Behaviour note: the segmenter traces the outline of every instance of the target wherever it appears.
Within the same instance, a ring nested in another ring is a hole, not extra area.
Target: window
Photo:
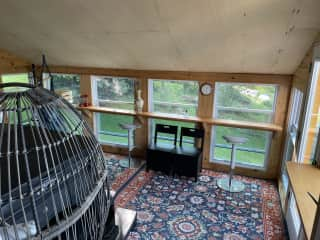
[[[7,74],[1,75],[0,83],[11,83],[15,82],[22,83],[30,83],[28,73],[20,73],[18,74]],[[10,91],[25,90],[25,88],[21,89],[22,88],[13,87],[9,87],[11,88],[7,88],[3,91]]]
[[[122,115],[114,114],[100,113],[96,113],[95,115],[96,119],[95,123],[96,133],[99,141],[106,144],[115,145],[128,145],[128,131],[123,129],[119,126],[119,123],[132,123],[133,121],[133,117],[131,116]]]
[[[197,81],[169,80],[149,80],[149,111],[152,112],[165,113],[169,114],[182,115],[196,116],[198,107],[198,100],[199,86]],[[181,122],[177,121],[173,121],[158,119],[149,119],[150,131],[150,137],[149,142],[153,141],[154,137],[155,128],[155,124],[159,123],[164,124],[174,125],[178,126],[178,140],[179,142],[180,128],[183,127],[194,127],[194,123]],[[173,141],[170,137],[160,134],[158,137],[159,143],[168,143]],[[194,144],[187,137],[186,139],[186,143]]]
[[[160,119],[151,119],[149,123],[151,124],[151,128],[152,134],[148,135],[150,136],[149,142],[153,142],[154,141],[155,131],[155,125],[159,123],[160,124],[165,124],[178,126],[177,143],[178,144],[179,143],[179,139],[181,128],[182,127],[187,127],[192,128],[194,127],[194,123],[185,122],[175,121],[166,120]],[[172,135],[165,134],[163,133],[159,133],[157,141],[157,143],[164,144],[171,144],[173,143],[173,139]],[[187,144],[194,144],[194,138],[184,137],[183,142]]]
[[[119,109],[134,110],[134,102],[135,80],[132,78],[115,77],[101,76],[91,76],[92,82],[93,97],[94,105],[104,107]],[[106,144],[113,145],[128,145],[128,134],[127,130],[123,130],[119,125],[119,123],[133,123],[133,117],[124,115],[113,114],[95,113],[95,131],[99,141]]]
[[[150,101],[149,106],[149,112],[156,112],[173,114],[195,116],[197,115],[198,101],[199,85],[197,81],[166,80],[149,80],[149,97]]]
[[[215,92],[215,97],[214,116],[219,119],[234,120],[253,122],[269,123],[273,122],[275,107],[275,101],[277,93],[277,86],[275,85],[236,83],[216,83]],[[246,167],[259,168],[265,168],[271,140],[271,132],[250,129],[215,126],[212,128],[211,153],[211,161],[229,164],[231,157],[231,144],[228,144],[223,138],[224,135],[239,136],[247,138],[249,140],[244,144],[237,146],[236,157],[236,161],[237,165],[241,165]]]
[[[4,83],[18,82],[21,83],[29,83],[29,78],[28,73],[21,73],[17,74],[7,74],[1,75],[1,82]]]
[[[224,135],[239,136],[243,137],[249,140],[244,144],[237,146],[236,155],[236,164],[241,165],[263,168],[265,167],[265,162],[270,144],[271,133],[264,131],[249,129],[216,126],[213,127],[212,142],[212,154],[211,159],[215,162],[223,162],[229,164],[231,157],[231,149],[232,145],[226,142],[223,138]]]
[[[18,74],[7,74],[1,75],[0,83],[29,83],[29,77],[28,73],[20,73]],[[28,88],[21,87],[23,88],[17,87],[8,87],[10,88],[5,88],[4,91],[23,91],[27,89]],[[21,113],[22,119],[22,124],[25,124],[27,121],[28,123],[28,118],[24,109]],[[3,114],[2,112],[0,115],[0,123],[3,123]],[[11,114],[9,123],[10,122],[13,123],[14,116]]]
[[[79,75],[69,74],[52,74],[52,78],[53,88],[55,92],[66,90],[71,90],[72,92],[72,103],[75,104],[79,104],[80,102],[80,77]]]
[[[238,120],[242,121],[259,122],[271,123],[273,121],[275,109],[275,102],[277,91],[277,86],[275,85],[254,84],[238,83],[224,83],[220,82],[216,83],[215,90],[215,96],[214,117],[219,119]]]
[[[92,76],[92,80],[94,91],[94,101],[96,106],[107,107],[111,108],[120,109],[134,110],[134,86],[135,82],[133,78],[114,77]]]

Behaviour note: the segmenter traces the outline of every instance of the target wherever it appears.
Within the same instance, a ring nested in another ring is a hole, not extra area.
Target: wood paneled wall
[[[312,45],[301,62],[297,69],[293,75],[293,82],[292,87],[294,87],[300,90],[305,93],[306,93],[309,80],[311,67],[313,56],[313,51],[314,47],[320,44],[320,33],[316,38]]]
[[[0,50],[0,74],[13,73],[19,73],[28,72],[30,69],[31,65],[28,61],[18,57],[12,54],[5,50],[1,49]]]
[[[318,35],[310,48],[303,59],[301,63],[293,75],[293,79],[292,88],[296,88],[303,92],[304,96],[304,101],[306,100],[308,88],[309,83],[312,72],[313,50],[315,46],[319,46],[320,44],[320,34],[318,34]],[[310,154],[312,149],[312,143],[311,141],[315,134],[314,129],[316,125],[316,121],[312,121],[314,122],[311,122],[310,130],[308,136],[308,138],[305,161],[308,163],[310,158]],[[318,83],[317,87],[315,103],[319,102],[320,100],[320,94],[318,93],[320,88],[319,84]],[[302,132],[303,124],[303,117],[305,116],[301,116],[300,121],[298,132],[300,133]],[[317,106],[313,106],[316,108],[313,112],[317,112],[318,111]],[[300,140],[298,137],[298,145]],[[290,107],[291,103],[290,101],[289,105]],[[300,134],[297,136],[300,137]],[[289,119],[286,120],[289,121]],[[304,102],[303,105],[305,104]],[[290,113],[290,108],[289,111]]]
[[[196,80],[201,84],[208,81],[213,87],[217,81],[222,82],[257,83],[276,84],[279,86],[278,91],[277,106],[274,123],[285,128],[285,123],[289,98],[292,81],[292,75],[254,74],[237,74],[227,73],[193,72],[167,71],[152,71],[120,69],[89,68],[75,67],[69,67],[51,66],[51,71],[55,73],[69,73],[80,74],[81,76],[98,75],[113,76],[132,77],[137,79],[137,85],[142,91],[142,97],[145,102],[143,111],[148,111],[148,79],[192,80]],[[273,179],[277,178],[279,170],[282,153],[282,148],[284,136],[282,131],[273,134],[270,150],[268,164],[265,170],[250,169],[244,168],[237,168],[235,172],[244,175]],[[137,147],[132,154],[143,158],[148,142],[149,122],[147,118],[140,117],[135,119],[143,126],[136,130],[136,143]],[[212,127],[208,124],[204,124],[205,132],[205,139],[203,163],[203,168],[213,169],[223,171],[228,171],[228,166],[221,164],[213,163],[209,162]],[[198,115],[201,117],[211,118],[213,110],[214,98],[213,94],[206,96],[199,94],[199,104]],[[85,93],[89,94],[91,91],[90,80],[86,77],[81,77],[81,93]],[[128,149],[112,146],[103,146],[104,150],[115,153],[126,154]]]
[[[137,79],[137,87],[142,90],[142,97],[145,102],[143,111],[148,111],[148,79],[197,80],[200,85],[205,82],[210,82],[214,88],[215,81],[224,82],[259,83],[275,84],[279,85],[279,89],[277,103],[277,109],[275,117],[275,124],[285,127],[285,122],[289,96],[292,80],[292,75],[254,74],[242,74],[202,72],[168,71],[161,71],[118,69],[94,68],[79,67],[49,66],[52,73],[72,73],[81,75],[80,94],[89,94],[89,102],[92,102],[90,75],[98,75],[115,76],[132,77]],[[268,165],[265,171],[253,169],[237,168],[237,173],[252,176],[264,178],[276,178],[279,170],[281,156],[282,152],[283,132],[273,134]],[[11,54],[4,50],[0,50],[0,73],[17,73],[30,71],[30,63]],[[139,118],[134,119],[143,126],[136,130],[136,143],[137,147],[132,154],[143,157],[148,144],[149,122],[147,118]],[[227,171],[229,166],[209,162],[212,126],[208,124],[204,124],[205,133],[205,139],[203,163],[204,168]],[[214,98],[213,94],[206,96],[199,94],[199,103],[198,116],[211,119],[213,110]],[[127,154],[127,149],[113,146],[103,146],[104,150],[111,152],[123,154]],[[85,116],[90,126],[93,127],[94,122],[92,113],[86,111]]]

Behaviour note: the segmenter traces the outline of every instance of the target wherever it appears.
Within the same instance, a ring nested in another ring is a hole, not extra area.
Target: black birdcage
[[[0,85],[0,189],[1,194],[0,205],[0,239],[103,239],[106,234],[106,225],[111,203],[107,181],[107,171],[101,147],[90,129],[77,111],[67,101],[48,90],[41,87],[41,84],[33,84],[9,83]]]

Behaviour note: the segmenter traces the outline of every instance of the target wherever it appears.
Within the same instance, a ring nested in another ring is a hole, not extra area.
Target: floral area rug
[[[136,173],[137,169],[123,167],[119,164],[121,159],[125,158],[124,157],[119,155],[107,155],[106,154],[105,159],[107,163],[108,173],[108,180],[110,185],[110,189],[116,192],[122,188],[135,173]]]
[[[155,239],[159,240],[164,239],[207,239],[211,240],[218,239],[234,240],[247,239],[266,239],[270,240],[279,239],[288,239],[281,211],[279,196],[277,190],[276,184],[272,182],[251,178],[234,176],[245,183],[245,191],[240,193],[229,193],[217,187],[217,178],[225,176],[225,174],[204,170],[198,180],[198,182],[186,179],[179,179],[168,176],[158,175],[156,173],[141,171],[126,187],[118,196],[115,203],[118,206],[132,209],[137,211],[137,219],[127,239]]]

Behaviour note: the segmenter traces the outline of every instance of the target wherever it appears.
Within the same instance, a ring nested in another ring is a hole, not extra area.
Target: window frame
[[[186,80],[168,79],[150,78],[148,80],[148,111],[151,112],[158,113],[162,113],[164,112],[154,112],[153,105],[154,105],[152,100],[153,98],[153,81],[168,81],[173,82],[171,81],[178,82],[195,82],[198,84],[198,88],[199,88],[197,93],[198,101],[196,107],[195,117],[196,116],[198,115],[199,107],[199,103],[200,95],[199,97],[200,88],[199,81],[197,80]],[[164,113],[172,116],[182,116],[184,117],[189,115],[187,114],[180,114],[168,113]],[[173,103],[176,104],[177,104],[181,106],[185,106],[186,104]],[[171,103],[169,102],[162,102],[165,103]],[[192,104],[188,104],[186,105],[190,105]]]
[[[217,100],[217,93],[216,95],[217,88],[217,84],[223,84],[234,85],[238,84],[241,85],[245,85],[274,86],[275,90],[275,94],[274,94],[272,110],[264,110],[244,108],[245,112],[261,113],[270,112],[270,122],[265,123],[274,123],[276,112],[276,105],[278,97],[279,91],[279,84],[256,83],[240,82],[229,82],[215,81],[214,93],[213,114],[213,118],[224,120],[230,120],[222,118],[217,117],[219,108],[217,105],[218,101]],[[266,132],[266,142],[264,152],[264,159],[262,167],[257,165],[246,163],[236,162],[236,166],[243,167],[248,169],[267,170],[267,166],[269,161],[271,144],[272,144],[272,139],[273,133],[269,131],[263,131]],[[221,159],[216,159],[214,156],[214,148],[216,148],[216,130],[215,128],[220,126],[214,126],[214,124],[211,128],[210,147],[209,162],[214,163],[225,165],[229,165],[231,160]],[[236,121],[243,122],[243,120],[234,120]],[[241,146],[237,146],[237,149],[241,148]],[[240,112],[243,110],[242,108],[238,111]],[[230,128],[236,128],[235,126]],[[244,129],[250,129],[249,127]],[[253,151],[247,151],[250,152],[255,152]],[[249,120],[245,122],[250,122]],[[239,108],[235,109],[238,110]],[[258,130],[261,131],[263,130]]]
[[[91,75],[90,77],[92,92],[92,101],[94,106],[99,106],[99,102],[102,101],[113,103],[125,103],[132,104],[133,106],[133,110],[135,107],[135,93],[136,89],[135,84],[136,86],[135,81],[137,81],[137,79],[132,77],[121,77],[113,76],[95,75]],[[133,82],[133,102],[116,101],[112,100],[102,100],[104,99],[99,100],[98,95],[98,86],[97,82],[99,79],[100,78],[124,78],[131,79]],[[111,108],[114,109],[118,109],[116,108]],[[129,110],[128,108],[127,110]]]
[[[109,76],[99,75],[91,75],[90,78],[91,86],[92,102],[93,106],[99,106],[99,101],[101,101],[98,97],[98,85],[97,83],[99,79],[104,78],[125,78],[132,79],[133,83],[133,108],[135,105],[135,96],[136,86],[135,81],[137,80],[136,78],[128,77],[121,77],[113,76],[107,75]],[[94,113],[93,116],[93,129],[96,136],[98,140],[101,144],[106,145],[113,147],[127,147],[128,145],[129,144],[124,144],[117,142],[110,142],[99,139],[100,126],[99,124],[101,120],[100,121],[101,114],[105,114],[103,113]],[[125,137],[115,131],[114,134],[105,134],[111,136],[123,137],[127,139],[128,139],[128,135],[127,133]],[[124,101],[117,101],[107,100],[107,101],[117,103],[122,102]],[[135,131],[133,134],[133,144],[135,144]],[[105,113],[107,114],[120,115],[122,114],[111,113]],[[118,108],[114,108],[112,109],[116,109]],[[132,123],[134,120],[133,118]]]
[[[80,74],[66,73],[51,73],[51,76],[50,81],[48,81],[44,80],[44,87],[50,90],[51,83],[51,81],[54,86],[54,83],[54,76],[58,75],[62,75],[77,76],[79,79],[79,96],[72,96],[72,103],[70,104],[77,106],[79,105],[81,101],[80,97],[81,93],[80,87],[81,83],[80,84],[81,79],[81,75]],[[44,74],[43,78],[45,78],[50,76],[48,74]],[[54,87],[53,90],[56,94],[57,88]],[[71,90],[73,93],[72,89],[67,88],[69,89],[67,90]],[[77,99],[76,100],[76,101],[73,100]]]
[[[167,81],[186,82],[197,82],[199,88],[197,93],[198,95],[198,102],[196,106],[196,116],[198,115],[199,105],[199,101],[200,97],[199,95],[200,85],[198,80],[184,80],[170,79],[150,78],[148,80],[148,112],[161,113],[163,112],[154,112],[152,98],[153,100],[153,81]],[[155,125],[153,123],[154,119],[150,118],[148,120],[148,143],[152,143],[154,139],[155,130],[153,126]],[[186,115],[179,114],[165,113],[166,114],[173,116],[180,116],[185,117]],[[183,140],[184,143],[189,143],[190,145],[190,140]],[[159,135],[159,139],[163,139],[165,140],[166,139],[160,136]],[[193,123],[194,127],[196,127],[196,123]],[[172,120],[175,121],[179,122],[179,120]],[[179,129],[178,132],[180,131]],[[179,135],[178,138],[179,140]]]
[[[214,90],[213,115],[212,117],[218,119],[224,120],[228,120],[230,119],[219,118],[218,115],[219,106],[217,106],[217,96],[216,92],[217,88],[217,84],[221,83],[219,84],[235,85],[239,84],[240,85],[249,85],[270,86],[274,86],[275,88],[275,93],[273,101],[274,101],[273,105],[272,110],[267,110],[251,109],[247,108],[239,110],[239,108],[235,107],[221,107],[224,108],[234,108],[235,111],[242,112],[263,113],[270,112],[271,114],[270,122],[265,122],[268,123],[273,123],[275,118],[276,112],[276,104],[278,96],[279,90],[279,84],[275,84],[271,83],[270,84],[266,83],[258,83],[238,82],[230,82],[216,81],[214,84]],[[244,121],[242,120],[234,120],[237,121]],[[251,121],[247,121],[245,122],[249,122]]]
[[[101,115],[105,113],[96,113],[98,112],[94,113],[93,122],[93,129],[96,136],[98,140],[101,144],[110,146],[115,147],[127,147],[128,145],[128,143],[110,142],[99,139],[100,130],[99,123]],[[128,135],[127,133],[124,137],[122,134],[115,132],[114,133],[108,134],[105,135],[121,137],[128,139]],[[135,143],[135,130],[133,133],[133,143]],[[120,114],[107,113],[107,114],[120,115]],[[126,115],[121,115],[124,116],[128,116]],[[130,117],[129,115],[128,117]]]
[[[236,161],[236,166],[239,167],[243,167],[248,169],[267,170],[268,160],[270,156],[270,151],[272,140],[272,135],[273,133],[269,131],[263,131],[266,132],[267,136],[264,154],[264,161],[262,166],[251,164],[239,162]],[[214,151],[213,149],[215,145],[215,136],[216,136],[214,127],[220,127],[218,126],[212,126],[211,129],[210,149],[209,160],[209,162],[214,163],[225,165],[230,165],[231,158],[231,154],[230,156],[230,160],[222,159],[218,159],[214,158]],[[241,148],[241,146],[237,146],[237,149]],[[229,127],[232,128],[237,128],[235,127]],[[251,129],[249,128],[244,128],[247,129]],[[247,151],[250,152],[254,152],[252,151]],[[258,131],[262,131],[264,130],[260,130]]]

